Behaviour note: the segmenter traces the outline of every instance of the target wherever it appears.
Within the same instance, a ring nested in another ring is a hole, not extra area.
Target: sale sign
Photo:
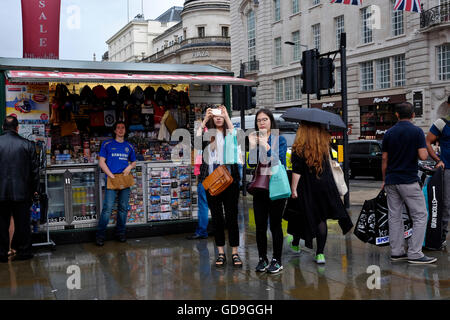
[[[60,14],[61,0],[21,0],[22,8],[23,40],[23,58],[59,59],[59,44],[60,22]]]

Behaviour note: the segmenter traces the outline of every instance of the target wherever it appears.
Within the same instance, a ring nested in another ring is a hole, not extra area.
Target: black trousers
[[[25,256],[32,253],[31,233],[30,216],[30,212],[31,202],[0,201],[0,257],[4,257],[8,255],[9,247],[9,229],[11,216],[13,216],[14,220],[15,229],[11,247],[16,250],[18,256]]]
[[[287,199],[281,199],[272,201],[269,196],[269,191],[256,193],[253,197],[253,204],[256,229],[256,236],[258,252],[260,258],[267,258],[267,235],[268,221],[270,221],[270,229],[272,234],[273,244],[273,257],[279,261],[281,261],[283,242],[282,222],[282,218],[286,202]]]
[[[211,196],[206,190],[208,206],[211,211],[212,221],[212,225],[214,232],[216,246],[221,247],[225,245],[225,226],[228,230],[229,246],[234,247],[239,246],[238,208],[239,188],[237,183],[232,183],[229,187],[220,194],[216,196]]]

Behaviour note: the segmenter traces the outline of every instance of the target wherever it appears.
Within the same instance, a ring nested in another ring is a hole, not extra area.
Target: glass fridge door
[[[86,169],[84,170],[72,170],[72,183],[71,188],[72,216],[71,223],[76,227],[89,227],[97,225],[97,213],[96,180],[96,174],[95,169]]]
[[[47,183],[48,205],[48,221],[50,229],[63,229],[66,224],[65,195],[65,180],[63,171],[57,171],[53,172],[48,170],[47,175]],[[41,225],[41,229],[45,229],[45,224]]]

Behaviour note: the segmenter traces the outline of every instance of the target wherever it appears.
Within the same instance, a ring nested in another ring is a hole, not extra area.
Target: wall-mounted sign
[[[209,51],[205,51],[207,50],[203,51],[194,51],[193,54],[193,58],[209,57],[210,56]]]
[[[422,116],[423,112],[423,95],[421,91],[418,91],[413,93],[413,103],[416,117],[417,116]]]
[[[390,101],[390,97],[385,97],[381,98],[374,98],[373,103],[384,103],[382,102],[386,103]]]

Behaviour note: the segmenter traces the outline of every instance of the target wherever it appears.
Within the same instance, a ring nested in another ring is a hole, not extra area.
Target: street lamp
[[[308,50],[308,46],[307,45],[303,45],[299,43],[297,43],[297,44],[291,41],[285,41],[284,43],[288,45],[289,45],[293,46],[298,45],[302,47],[306,48],[306,50]],[[308,92],[307,97],[307,107],[310,108],[310,97]]]

